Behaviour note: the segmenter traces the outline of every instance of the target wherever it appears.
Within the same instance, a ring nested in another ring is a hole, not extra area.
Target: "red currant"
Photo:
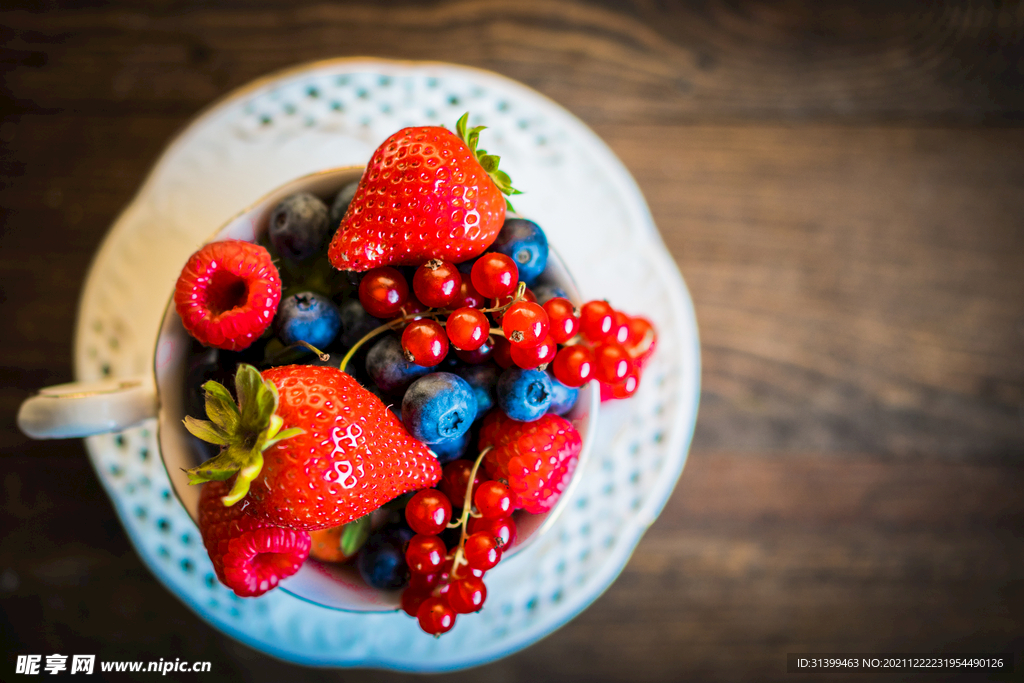
[[[639,363],[646,361],[655,350],[657,336],[653,324],[644,317],[631,317],[628,323],[629,333],[624,346],[633,358]]]
[[[415,272],[412,282],[413,291],[424,304],[436,308],[443,308],[449,305],[459,296],[462,277],[454,264],[435,258],[420,266]]]
[[[501,309],[492,312],[491,314],[495,321],[500,323],[507,307],[512,303],[515,296],[514,292],[501,297],[490,299],[488,303],[488,308],[493,309]],[[526,288],[521,300],[536,303],[536,297],[530,289]]]
[[[593,377],[594,369],[594,357],[589,348],[578,345],[564,347],[558,351],[552,364],[552,371],[559,382],[570,387],[580,387]]]
[[[516,526],[511,517],[493,518],[478,517],[480,518],[470,518],[467,530],[470,535],[479,532],[488,534],[495,539],[498,548],[504,549],[514,544],[517,534]]]
[[[456,613],[470,613],[479,611],[486,600],[487,590],[482,579],[471,576],[451,582],[447,596],[449,604]]]
[[[454,308],[468,307],[469,308],[483,308],[487,300],[476,289],[473,285],[470,277],[463,277],[461,285],[459,290],[459,294],[450,305]]]
[[[448,338],[440,324],[433,320],[422,319],[410,322],[403,332],[401,341],[405,356],[408,361],[424,367],[432,367],[440,363],[447,354],[449,345]]]
[[[424,601],[420,606],[417,612],[417,619],[422,630],[429,634],[438,635],[448,632],[455,625],[456,614],[443,597],[431,597]]]
[[[630,368],[625,377],[619,382],[613,385],[602,385],[602,397],[606,393],[605,388],[607,386],[607,393],[614,399],[621,399],[628,398],[634,395],[639,386],[640,378],[640,370],[634,366]]]
[[[513,362],[519,367],[523,369],[533,369],[545,364],[549,363],[554,359],[557,349],[557,345],[549,333],[543,341],[535,346],[527,348],[514,345],[510,346],[510,355]]]
[[[613,320],[612,331],[609,337],[609,341],[614,341],[619,344],[625,344],[629,336],[629,317],[619,311],[615,311],[613,315]]]
[[[445,329],[449,339],[456,349],[467,351],[474,351],[482,346],[487,340],[489,334],[490,324],[486,314],[477,309],[465,307],[456,310],[450,314],[447,320]]]
[[[403,611],[413,617],[417,616],[418,610],[422,603],[431,597],[430,591],[421,591],[413,590],[410,584],[402,593],[400,601],[400,605]]]
[[[485,574],[484,570],[471,569],[464,561],[460,564],[457,572],[453,571],[454,562],[454,558],[447,561],[442,568],[440,575],[443,582],[448,582],[469,576],[473,576],[481,579]]]
[[[610,385],[616,384],[624,379],[632,365],[629,355],[622,345],[613,342],[599,345],[594,351],[595,362],[594,371],[595,378]]]
[[[494,337],[489,336],[479,348],[473,351],[463,351],[457,348],[455,349],[456,356],[464,362],[475,365],[484,363],[491,359],[494,348]]]
[[[469,479],[473,466],[473,462],[467,459],[457,459],[443,466],[440,489],[449,499],[455,508],[463,508],[466,498]],[[484,479],[481,466],[473,483],[474,491]]]
[[[583,305],[580,317],[580,327],[582,335],[594,344],[605,340],[611,335],[614,324],[614,310],[606,301],[594,300]]]
[[[440,571],[427,574],[419,574],[415,573],[411,574],[407,589],[416,592],[425,593],[429,593],[441,583],[442,579],[447,580],[443,566]]]
[[[365,274],[359,283],[359,300],[366,312],[375,317],[382,318],[389,318],[399,312],[409,297],[408,285],[403,275],[396,268],[386,266],[372,269]]]
[[[411,292],[407,300],[400,310],[401,317],[419,314],[429,310],[429,307],[424,304],[418,299],[414,293]],[[419,319],[418,317],[413,319]]]
[[[510,345],[507,339],[503,337],[495,336],[494,338],[492,356],[496,363],[504,369],[508,369],[512,367],[514,363],[510,354]]]
[[[518,269],[513,259],[503,254],[490,252],[482,255],[474,264],[471,271],[471,279],[474,286],[479,293],[489,298],[496,298],[512,293],[518,284]]]
[[[497,481],[488,481],[481,484],[477,489],[474,495],[474,503],[479,513],[486,518],[496,518],[508,516],[513,509],[513,492],[504,484]]]
[[[550,333],[555,342],[564,344],[577,334],[580,322],[574,306],[566,298],[556,297],[547,301],[543,306],[549,318]]]
[[[466,541],[463,550],[467,562],[470,568],[486,571],[497,565],[501,558],[502,552],[497,546],[497,541],[489,534],[478,532],[469,536]]]
[[[409,525],[417,534],[432,535],[440,534],[447,526],[452,513],[452,506],[449,497],[437,489],[424,489],[417,492],[408,502],[405,509],[405,516]]]
[[[513,346],[532,347],[541,342],[548,334],[549,323],[547,314],[543,308],[534,302],[518,301],[510,306],[505,312],[502,318],[502,329],[507,339]]]
[[[419,574],[429,574],[438,572],[446,559],[447,549],[443,541],[438,536],[417,534],[409,541],[405,554],[406,561],[410,571]]]

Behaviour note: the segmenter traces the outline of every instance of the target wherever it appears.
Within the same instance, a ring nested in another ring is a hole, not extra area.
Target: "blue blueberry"
[[[502,371],[498,366],[490,363],[486,364],[466,366],[457,372],[471,387],[477,400],[477,418],[488,412],[494,406],[496,399],[496,387],[498,379]]]
[[[538,304],[542,305],[552,298],[559,297],[569,299],[569,297],[565,290],[555,285],[547,284],[543,284],[532,289]]]
[[[331,205],[329,215],[331,226],[335,228],[339,225],[353,198],[360,181],[355,181],[342,188],[336,196]]]
[[[579,391],[578,388],[569,387],[561,383],[553,376],[547,372],[551,387],[551,402],[547,412],[556,415],[563,415],[573,408],[577,400]]]
[[[388,529],[373,533],[357,557],[357,566],[361,576],[368,585],[381,590],[391,590],[403,587],[409,581],[409,572],[405,557],[405,547],[409,539],[393,530]],[[411,538],[411,533],[407,535]]]
[[[428,444],[434,444],[462,436],[468,431],[477,414],[477,405],[473,390],[467,382],[455,374],[444,372],[434,372],[418,379],[407,389],[402,404],[403,423],[412,436]]]
[[[342,325],[342,319],[337,309],[329,299],[317,293],[308,291],[293,294],[282,300],[274,319],[274,330],[283,344],[290,345],[302,341],[320,349],[326,348],[337,336]]]
[[[366,359],[366,370],[375,384],[386,393],[394,393],[409,385],[413,380],[430,372],[430,368],[424,367],[410,362],[405,358],[400,339],[394,335],[387,335],[382,338],[370,349]]]
[[[519,270],[519,279],[529,285],[543,272],[546,266],[549,250],[547,238],[539,226],[531,220],[512,218],[506,220],[501,230],[488,251],[503,253],[514,260]]]
[[[269,222],[269,237],[272,244],[279,254],[294,261],[306,260],[321,250],[328,235],[330,226],[327,206],[321,200],[309,193],[300,193],[286,198],[273,209]]]
[[[349,299],[342,304],[339,309],[343,330],[338,339],[339,343],[346,349],[350,348],[367,333],[383,324],[383,320],[369,315],[357,299]]]
[[[470,442],[470,431],[468,431],[460,436],[430,445],[430,449],[437,457],[439,463],[443,465],[449,462],[460,458],[465,452]]]
[[[510,419],[525,422],[533,421],[544,415],[551,403],[552,391],[550,380],[545,372],[537,370],[526,370],[518,368],[511,368],[503,372],[498,381],[496,391],[498,405]]]

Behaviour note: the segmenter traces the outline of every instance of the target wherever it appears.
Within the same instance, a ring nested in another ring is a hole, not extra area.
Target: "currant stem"
[[[460,564],[468,564],[464,558],[464,546],[468,536],[467,531],[468,520],[471,515],[473,486],[480,465],[483,459],[493,447],[489,446],[482,450],[476,460],[470,473],[463,509],[457,526],[461,527],[461,531],[459,543],[454,558],[451,573],[452,579],[458,579],[457,572]]]

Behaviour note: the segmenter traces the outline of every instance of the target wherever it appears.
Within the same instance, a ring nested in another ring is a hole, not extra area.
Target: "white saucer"
[[[298,176],[324,168],[364,163],[382,140],[405,125],[444,124],[450,127],[468,109],[471,125],[488,125],[480,145],[502,157],[502,166],[526,194],[514,199],[518,211],[537,220],[566,261],[585,299],[608,298],[617,309],[649,317],[657,325],[660,343],[634,399],[603,405],[593,452],[567,509],[544,538],[487,574],[488,602],[481,613],[460,617],[453,631],[437,640],[420,632],[415,620],[402,613],[356,614],[317,607],[278,590],[257,599],[239,599],[215,580],[196,527],[173,494],[156,449],[155,422],[114,435],[86,439],[92,461],[140,555],[163,583],[207,622],[254,648],[290,662],[331,667],[372,667],[421,672],[458,669],[495,660],[537,641],[579,613],[610,585],[670,495],[683,468],[696,417],[699,388],[699,343],[692,302],[677,270],[660,239],[641,194],[626,170],[594,133],[554,103],[522,85],[492,73],[447,64],[342,59],[305,65],[261,80],[228,95],[198,117],[169,146],[130,205],[116,221],[94,261],[80,303],[75,350],[76,376],[80,382],[150,373],[161,315],[181,266],[209,234],[264,193]]]

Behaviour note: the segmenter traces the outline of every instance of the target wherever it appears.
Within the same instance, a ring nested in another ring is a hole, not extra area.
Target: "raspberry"
[[[279,581],[296,573],[309,554],[312,540],[307,532],[275,526],[245,514],[240,503],[226,508],[220,500],[231,490],[225,481],[212,481],[203,485],[199,506],[199,526],[203,541],[211,559],[218,578],[238,595],[244,597],[258,596],[277,586]]]
[[[520,422],[510,419],[499,410],[494,410],[485,418],[480,435],[480,447],[493,446],[492,450],[485,456],[484,463],[488,476],[495,480],[504,480],[515,494],[518,507],[532,513],[547,512],[552,508],[567,485],[575,469],[582,446],[581,437],[569,421],[555,415],[547,414],[532,422]]]
[[[246,349],[271,325],[281,298],[281,280],[267,250],[258,245],[241,241],[231,240],[207,244],[190,257],[178,278],[174,294],[175,308],[186,330],[204,345],[234,351]]]

